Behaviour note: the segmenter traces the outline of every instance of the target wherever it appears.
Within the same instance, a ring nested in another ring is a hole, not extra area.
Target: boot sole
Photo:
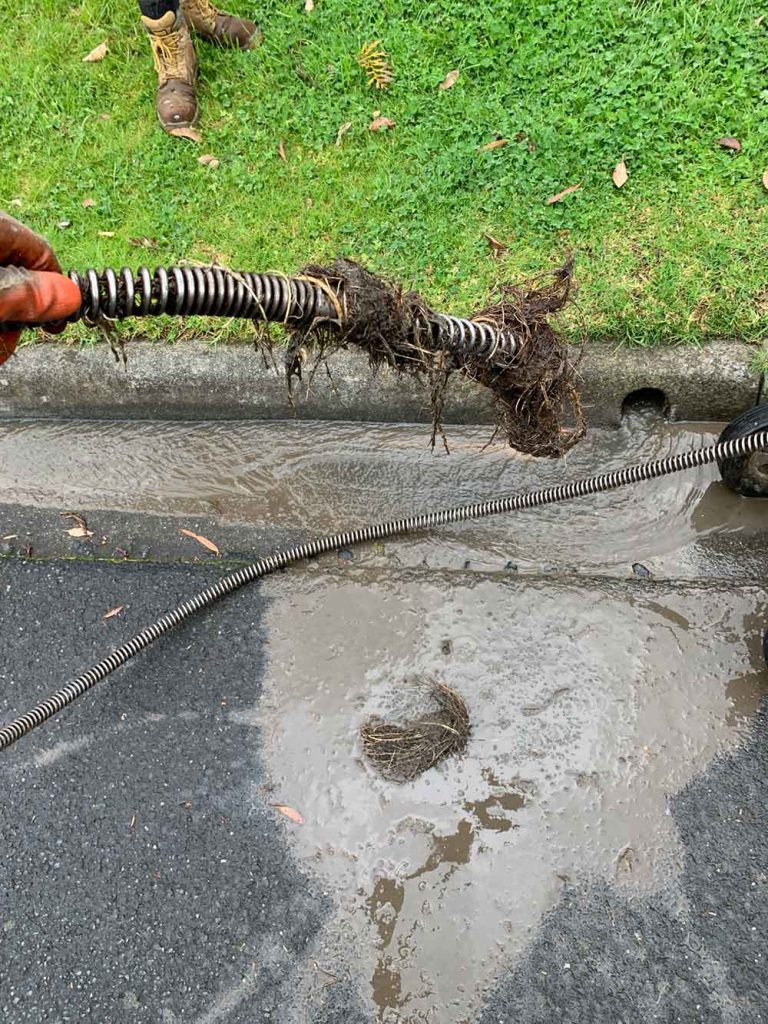
[[[177,129],[195,128],[199,123],[199,114],[196,114],[195,118],[191,120],[168,123],[166,123],[158,116],[158,122],[165,132],[170,133]]]

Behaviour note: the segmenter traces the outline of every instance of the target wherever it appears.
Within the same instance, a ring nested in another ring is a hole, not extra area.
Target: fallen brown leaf
[[[92,531],[81,526],[77,526],[66,530],[65,532],[70,536],[74,538],[92,537],[94,535]]]
[[[343,137],[353,126],[352,122],[346,122],[341,124],[338,130],[335,145],[340,148]]]
[[[443,81],[439,84],[438,89],[440,91],[450,90],[456,83],[460,75],[460,71],[457,68],[448,72]]]
[[[368,127],[369,131],[378,131],[395,127],[397,123],[389,118],[381,116],[376,116],[371,122]]]
[[[621,160],[615,167],[612,173],[612,179],[616,188],[621,188],[628,181],[628,172],[625,161]]]
[[[218,556],[220,553],[219,549],[216,544],[204,537],[189,530],[181,528],[180,533],[195,540],[204,547]]]
[[[149,249],[156,249],[158,245],[157,239],[144,236],[129,239],[130,244],[137,247],[141,247]]]
[[[763,174],[762,179],[762,183],[764,188],[768,191],[768,170],[766,170]]]
[[[287,162],[287,158],[285,150],[284,142],[282,139],[279,141],[278,150],[277,148],[278,155],[282,161]]]
[[[85,529],[87,528],[87,520],[81,515],[75,512],[69,511],[60,513],[61,519],[70,519],[76,523],[78,527]]]
[[[737,152],[741,151],[742,147],[740,141],[734,137],[722,137],[717,140],[717,144],[722,148]]]
[[[92,198],[88,197],[83,200],[82,203],[83,208],[90,208],[96,206],[96,201]]]
[[[107,42],[105,41],[96,47],[85,56],[82,58],[83,62],[99,62],[104,59],[108,52]]]
[[[478,153],[492,151],[504,147],[509,143],[509,139],[497,139],[478,147]]]
[[[182,138],[197,144],[202,143],[202,136],[200,132],[193,128],[189,127],[180,127],[178,128],[168,129],[168,134],[175,137]]]
[[[212,169],[216,169],[220,163],[219,159],[211,154],[202,154],[198,159],[198,163],[204,166],[208,166]]]
[[[560,201],[566,196],[576,191],[582,186],[580,182],[566,188],[562,191],[552,196],[545,200],[545,205],[551,205]]]
[[[304,825],[304,820],[300,813],[291,807],[286,805],[272,804],[271,806],[290,820],[299,825]]]
[[[509,250],[509,246],[486,232],[484,236],[488,243],[493,258],[498,258]]]
[[[103,618],[105,621],[120,614],[124,609],[125,605],[120,605],[110,609],[104,613]]]

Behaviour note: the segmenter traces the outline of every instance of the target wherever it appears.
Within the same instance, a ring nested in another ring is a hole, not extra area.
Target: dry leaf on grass
[[[624,160],[621,160],[615,167],[612,173],[612,179],[616,188],[621,188],[628,181],[628,171]]]
[[[762,183],[764,188],[768,191],[768,170],[767,170],[763,173],[762,178]]]
[[[215,169],[219,166],[220,162],[218,158],[211,154],[204,154],[197,158],[199,164],[210,167],[211,169]]]
[[[129,239],[130,244],[134,246],[150,249],[156,249],[158,245],[157,239],[144,236]]]
[[[343,137],[352,127],[352,122],[346,122],[341,124],[338,130],[335,145],[340,148]]]
[[[397,123],[387,117],[378,116],[374,118],[368,127],[369,130],[374,132],[395,127]]]
[[[216,555],[221,554],[216,544],[204,537],[187,529],[180,529],[180,534],[191,538]]]
[[[272,804],[271,806],[283,815],[293,822],[299,825],[304,825],[304,820],[300,813],[291,807],[286,805]]]
[[[105,621],[118,615],[124,610],[125,605],[120,605],[110,609],[104,613],[103,618]]]
[[[478,147],[478,153],[492,151],[504,147],[509,143],[509,139],[497,139]]]
[[[83,200],[82,203],[83,208],[90,208],[95,207],[96,203],[95,199],[88,197]]]
[[[287,162],[287,158],[284,145],[284,141],[282,139],[279,141],[278,150],[277,148],[278,155],[282,161]]]
[[[107,42],[105,41],[96,47],[85,56],[82,59],[83,62],[99,62],[104,59],[108,52]]]
[[[304,12],[311,13],[314,9],[315,5],[313,0],[305,0],[304,7]]]
[[[189,127],[181,127],[177,128],[167,129],[168,133],[169,134],[174,137],[182,138],[197,144],[202,143],[202,136],[200,132],[193,128]]]
[[[560,201],[568,195],[576,191],[582,186],[580,182],[566,188],[560,192],[552,196],[545,200],[545,205],[551,205]]]
[[[488,243],[491,256],[494,258],[498,258],[509,250],[509,246],[486,232],[484,236]]]
[[[451,89],[456,83],[460,75],[458,68],[450,71],[439,85],[437,90],[442,91]]]
[[[722,137],[717,140],[717,144],[722,148],[736,152],[740,152],[742,148],[740,141],[734,137]]]
[[[106,238],[111,238],[115,236],[115,231],[103,231],[101,230],[97,232],[99,237]]]

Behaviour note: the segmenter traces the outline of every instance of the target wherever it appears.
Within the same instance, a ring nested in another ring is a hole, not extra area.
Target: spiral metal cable
[[[90,669],[12,722],[0,729],[0,750],[4,750],[62,710],[155,641],[193,615],[247,584],[293,564],[336,550],[410,534],[444,525],[567,501],[736,457],[746,456],[768,448],[768,430],[665,458],[549,488],[421,514],[325,536],[269,555],[231,573],[184,602],[120,646]]]
[[[343,327],[344,295],[340,295],[337,307],[328,291],[314,281],[299,277],[230,271],[217,267],[160,267],[151,272],[144,265],[135,273],[127,267],[118,271],[108,268],[98,274],[93,268],[84,272],[70,271],[68,276],[81,289],[82,305],[71,319],[93,323],[139,317],[205,315],[259,320],[311,328],[319,325]],[[440,313],[427,312],[432,344],[436,350],[446,350],[458,356],[490,359],[497,353],[512,357],[518,349],[518,340],[511,330],[497,330],[493,325]]]

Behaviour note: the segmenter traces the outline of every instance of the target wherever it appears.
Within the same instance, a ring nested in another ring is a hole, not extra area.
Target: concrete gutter
[[[338,353],[331,361],[331,377],[321,369],[308,388],[306,382],[295,387],[294,408],[289,404],[284,377],[264,365],[263,359],[245,344],[212,346],[198,341],[168,345],[140,341],[128,344],[128,367],[116,364],[106,347],[81,348],[52,343],[27,347],[0,369],[0,416],[201,420],[240,419],[273,420],[291,418],[392,422],[423,422],[431,420],[427,390],[421,384],[384,369],[373,375],[364,357],[355,353]],[[590,425],[618,424],[625,396],[644,388],[662,391],[673,419],[726,421],[757,402],[762,384],[761,374],[750,368],[754,350],[739,341],[719,341],[708,345],[643,349],[592,344],[581,362],[582,396]],[[484,423],[493,420],[487,391],[455,376],[443,417],[447,423]]]

